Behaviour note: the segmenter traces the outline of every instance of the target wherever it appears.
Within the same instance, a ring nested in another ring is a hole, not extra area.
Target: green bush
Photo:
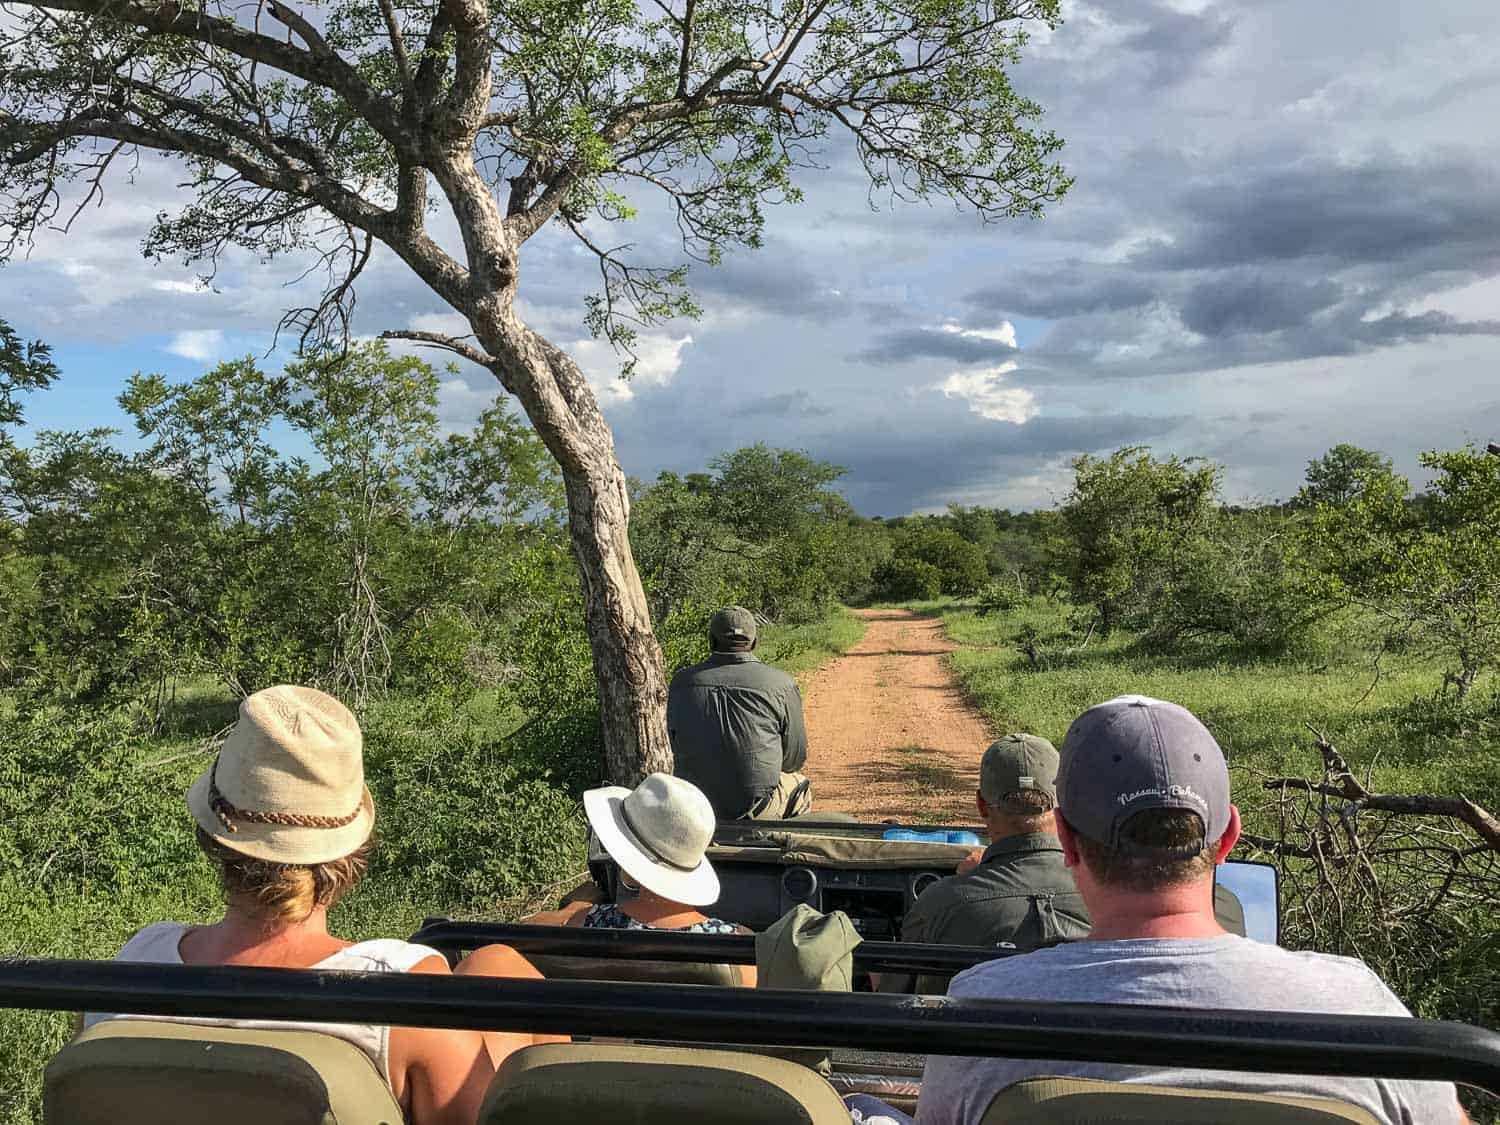
[[[875,583],[878,596],[884,599],[899,601],[914,600],[929,600],[937,597],[942,591],[942,575],[936,566],[918,559],[907,557],[897,557],[882,565],[875,573]]]
[[[981,589],[977,602],[977,610],[982,614],[991,614],[1008,613],[1020,607],[1025,602],[1025,595],[1014,581],[1000,579],[987,584]]]

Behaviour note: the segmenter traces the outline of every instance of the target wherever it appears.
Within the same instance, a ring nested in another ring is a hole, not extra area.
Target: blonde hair
[[[226,895],[246,905],[268,930],[275,931],[303,921],[318,907],[331,907],[358,884],[366,873],[373,848],[373,839],[368,839],[348,856],[314,865],[282,864],[246,856],[225,846],[210,836],[200,827],[196,832],[199,846],[218,868],[220,883]]]

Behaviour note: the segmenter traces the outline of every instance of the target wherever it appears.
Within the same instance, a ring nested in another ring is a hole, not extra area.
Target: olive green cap
[[[980,772],[980,791],[986,802],[1004,811],[1026,814],[1036,810],[1007,805],[1003,798],[1008,794],[1022,790],[1035,789],[1047,795],[1055,808],[1057,800],[1056,780],[1059,766],[1059,753],[1050,742],[1035,735],[1019,733],[1006,735],[992,744],[983,755]]]
[[[719,609],[712,617],[709,630],[711,639],[721,645],[738,642],[748,645],[755,644],[758,632],[755,616],[750,610],[739,606],[730,606]]]

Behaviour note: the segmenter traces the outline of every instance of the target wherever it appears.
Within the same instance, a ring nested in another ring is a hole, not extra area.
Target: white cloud
[[[217,329],[183,331],[175,334],[165,351],[189,360],[210,361],[216,358],[222,353],[224,345],[224,333]]]
[[[981,339],[1001,343],[1013,349],[1017,347],[1016,331],[1014,325],[1008,321],[1003,321],[994,329],[973,329],[965,328],[955,322],[949,321],[939,326],[941,331],[967,338]]]
[[[196,295],[210,291],[198,283],[179,280],[158,280],[151,283],[151,288],[155,291],[185,295]]]
[[[957,397],[967,401],[971,412],[989,420],[1023,425],[1039,413],[1034,393],[1023,387],[1003,386],[1005,378],[1018,366],[1013,360],[994,367],[973,371],[952,373],[934,389],[940,389],[945,397]]]
[[[681,367],[683,349],[694,341],[691,335],[676,337],[663,334],[643,334],[635,342],[637,362],[632,378],[627,381],[618,377],[624,361],[606,342],[594,339],[575,340],[566,349],[584,371],[593,387],[605,403],[628,401],[634,397],[636,389],[643,386],[663,387],[670,383]]]

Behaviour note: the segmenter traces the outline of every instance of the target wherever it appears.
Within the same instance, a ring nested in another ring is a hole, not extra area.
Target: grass
[[[1043,640],[1037,666],[1014,645],[1017,632],[1030,625],[1046,638],[1064,626],[1065,609],[1040,599],[1019,611],[987,617],[964,607],[940,611],[950,637],[962,646],[951,658],[962,685],[997,730],[1029,730],[1059,743],[1073,717],[1090,705],[1120,694],[1138,693],[1179,702],[1201,716],[1225,749],[1242,803],[1254,804],[1261,773],[1312,774],[1319,764],[1307,723],[1325,732],[1372,789],[1400,792],[1461,793],[1492,809],[1500,805],[1500,713],[1480,700],[1465,722],[1441,716],[1427,703],[1441,685],[1441,668],[1428,662],[1388,657],[1378,678],[1358,643],[1356,622],[1333,623],[1316,644],[1290,656],[1269,658],[1208,645],[1164,655],[1141,651],[1137,638],[1123,633],[1079,647],[1077,641]]]
[[[863,636],[866,626],[865,622],[845,607],[837,605],[824,617],[809,623],[794,625],[770,625],[763,630],[756,652],[762,659],[783,669],[797,678],[803,685],[818,668],[852,648]]]

